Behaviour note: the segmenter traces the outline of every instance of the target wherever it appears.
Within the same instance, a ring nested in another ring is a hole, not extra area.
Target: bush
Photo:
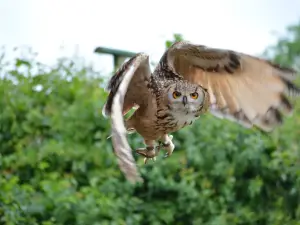
[[[5,66],[2,60],[2,73],[4,77],[0,82],[1,97],[0,102],[0,140],[1,148],[0,169],[0,224],[84,225],[127,224],[203,224],[207,225],[262,224],[283,225],[300,224],[300,165],[299,134],[300,120],[299,108],[293,117],[286,119],[286,124],[271,134],[265,134],[257,130],[248,130],[230,122],[216,119],[209,115],[205,115],[193,125],[174,134],[176,148],[172,157],[166,159],[160,158],[155,162],[144,166],[141,158],[135,156],[140,170],[145,180],[145,184],[132,185],[126,182],[118,167],[112,148],[111,141],[106,139],[110,132],[110,122],[102,117],[101,112],[107,94],[102,90],[103,80],[90,68],[79,65],[68,59],[61,60],[49,69],[32,59],[17,58],[12,64]],[[128,137],[133,149],[142,146],[141,138],[134,133]]]

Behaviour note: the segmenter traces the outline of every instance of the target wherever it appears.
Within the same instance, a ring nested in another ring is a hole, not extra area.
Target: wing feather
[[[123,82],[125,78],[129,73],[132,77],[130,75],[130,82],[126,90],[126,94],[124,98],[124,104],[122,109],[123,115],[127,113],[132,107],[137,106],[141,107],[146,106],[150,96],[150,93],[147,86],[150,81],[151,73],[149,62],[149,56],[143,53],[138,53],[122,65],[117,72],[113,75],[108,84],[107,89],[109,93],[106,104],[104,105],[102,113],[106,117],[110,115],[111,111],[112,102],[117,91],[118,91],[119,85]],[[132,74],[128,72],[130,68],[134,68]]]
[[[133,57],[122,66],[111,79],[108,86],[110,92],[107,103],[105,105],[103,110],[105,115],[110,115],[111,119],[112,135],[111,135],[114,151],[118,159],[118,165],[128,181],[135,182],[143,181],[137,169],[135,161],[132,154],[132,150],[126,138],[127,130],[124,123],[123,115],[135,105],[140,107],[144,107],[148,100],[149,96],[147,85],[150,79],[151,74],[148,55],[141,53]]]
[[[282,113],[290,114],[293,107],[285,95],[294,96],[300,96],[300,89],[292,82],[296,77],[296,71],[290,68],[285,68],[263,59],[230,50],[211,48],[201,45],[195,45],[185,41],[176,43],[167,50],[167,61],[168,65],[176,74],[191,82],[199,84],[208,91],[210,99],[210,112],[219,117],[231,119],[248,127],[255,125],[264,130],[269,131],[273,129],[278,125],[282,123]]]

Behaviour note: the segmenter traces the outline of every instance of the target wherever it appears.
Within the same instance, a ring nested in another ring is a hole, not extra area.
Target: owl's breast
[[[175,124],[176,124],[177,129],[179,129],[188,125],[191,125],[195,120],[199,118],[199,114],[198,116],[195,112],[193,112],[176,111],[171,113],[172,116]]]
[[[192,124],[195,120],[199,118],[199,113],[194,112],[178,111],[169,111],[168,113],[164,114],[161,115],[157,117],[157,130],[161,131],[165,134],[177,131],[184,127]]]

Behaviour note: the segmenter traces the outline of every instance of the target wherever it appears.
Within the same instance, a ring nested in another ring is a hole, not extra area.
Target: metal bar
[[[98,47],[93,51],[97,53],[108,54],[119,56],[126,57],[132,57],[137,54],[136,53],[128,51],[121,50],[108,48],[102,47]]]
[[[109,54],[113,56],[114,64],[115,69],[119,67],[125,60],[126,58],[130,58],[136,55],[136,53],[128,51],[121,50],[108,48],[102,47],[97,47],[94,51],[95,53],[104,54]]]

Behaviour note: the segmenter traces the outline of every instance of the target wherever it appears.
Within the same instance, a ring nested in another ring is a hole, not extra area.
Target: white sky
[[[139,0],[11,0],[0,0],[0,44],[10,47],[27,45],[32,46],[35,51],[39,53],[39,60],[46,63],[52,63],[60,55],[72,55],[75,51],[76,45],[78,54],[85,57],[88,62],[92,62],[98,70],[110,71],[112,67],[112,59],[108,56],[100,56],[93,53],[95,47],[100,46],[139,52],[143,51],[149,53],[152,60],[158,61],[164,50],[164,43],[167,38],[172,38],[172,34],[176,32],[183,34],[186,39],[193,42],[210,46],[231,49],[251,54],[259,54],[269,45],[273,43],[276,39],[272,31],[283,33],[286,26],[297,22],[300,18],[300,0],[159,0],[144,1]],[[59,49],[64,44],[64,50]]]

